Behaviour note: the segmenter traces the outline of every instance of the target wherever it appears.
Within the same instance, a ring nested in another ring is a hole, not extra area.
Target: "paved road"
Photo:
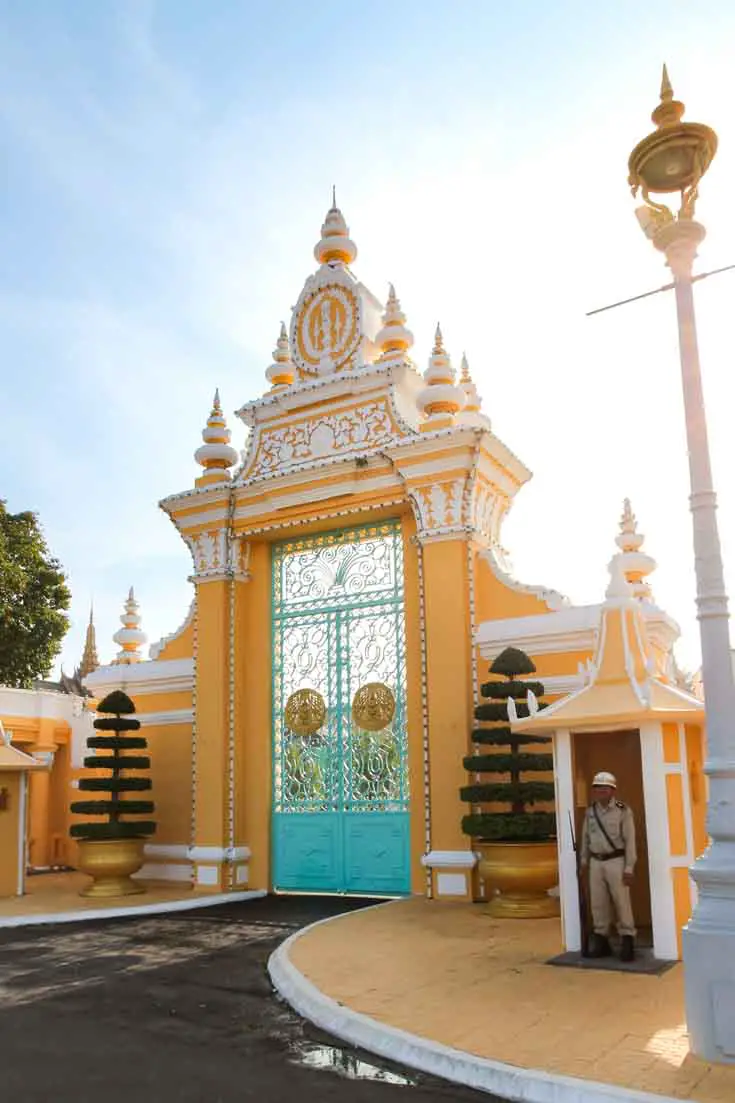
[[[270,952],[290,933],[311,921],[361,905],[345,900],[297,897],[266,899],[164,916],[0,931],[0,1097],[18,1103],[228,1103],[258,1099],[259,1103],[389,1103],[400,1100],[404,1103],[488,1103],[493,1097],[452,1086],[341,1048],[340,1043],[316,1032],[273,995],[265,967]]]

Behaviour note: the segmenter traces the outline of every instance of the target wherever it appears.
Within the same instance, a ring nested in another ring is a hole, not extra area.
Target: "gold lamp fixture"
[[[715,131],[703,124],[682,121],[686,105],[675,99],[667,69],[664,64],[659,103],[652,113],[652,119],[658,128],[636,145],[629,158],[629,183],[634,197],[639,191],[648,209],[647,216],[659,224],[675,219],[688,220],[693,218],[699,183],[712,161],[717,150],[718,140]],[[650,193],[663,195],[680,192],[681,204],[676,217],[666,205],[651,199]]]

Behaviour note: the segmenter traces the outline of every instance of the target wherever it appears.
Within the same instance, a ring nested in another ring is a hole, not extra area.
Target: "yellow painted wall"
[[[404,598],[406,645],[406,680],[407,702],[408,755],[410,806],[411,889],[413,893],[423,893],[426,889],[426,872],[419,859],[425,851],[426,829],[426,806],[424,788],[424,737],[421,683],[422,667],[420,625],[418,548],[412,541],[417,528],[412,515],[405,514],[401,522],[404,554]]]
[[[133,695],[136,713],[141,714],[188,709],[192,708],[192,693],[189,689],[184,691],[155,694],[141,694]]]
[[[22,776],[19,772],[0,771],[0,790],[6,789],[8,793],[8,808],[4,811],[0,810],[0,897],[16,895],[18,886],[18,852],[20,840],[20,833],[23,829],[20,819],[20,813]]]
[[[670,851],[671,856],[682,856],[687,854],[687,843],[684,813],[683,780],[681,774],[667,774],[665,778],[669,827]]]
[[[223,580],[199,583],[197,597],[198,638],[196,680],[196,720],[195,761],[196,809],[195,846],[226,846],[227,788],[229,705],[229,683],[227,659],[229,648],[229,600],[228,583]]]
[[[692,821],[695,858],[705,851],[708,841],[706,824],[707,780],[703,772],[704,760],[704,733],[698,725],[685,725],[685,739],[692,808]]]
[[[692,906],[691,889],[688,868],[678,867],[671,870],[673,885],[674,903],[679,956],[682,956],[682,929],[690,919]]]
[[[272,792],[271,643],[271,547],[266,541],[252,544],[250,565],[251,581],[239,585],[236,597],[236,704],[238,757],[236,777],[239,790],[243,795],[237,829],[239,840],[251,849],[248,889],[271,889],[271,796]]]
[[[181,633],[164,646],[158,657],[158,661],[179,659],[192,657],[193,653],[193,624],[189,624]]]
[[[431,799],[431,846],[433,850],[467,850],[468,842],[459,825],[464,808],[459,799],[459,789],[468,779],[461,760],[468,753],[472,714],[467,545],[462,539],[426,543],[423,550],[430,753],[429,764]]]
[[[157,727],[153,726],[142,728],[139,734],[146,738],[149,747],[145,753],[150,754],[152,789],[149,793],[140,793],[141,799],[152,799],[156,805],[153,817],[157,825],[156,833],[151,841],[157,844],[184,845],[189,843],[191,835],[191,811],[192,791],[191,768],[191,724],[176,724]]]
[[[666,723],[662,725],[663,743],[663,752],[664,762],[672,764],[676,764],[680,762],[679,728],[677,724],[673,723]]]

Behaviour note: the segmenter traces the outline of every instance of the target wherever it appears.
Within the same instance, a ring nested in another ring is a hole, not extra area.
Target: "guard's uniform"
[[[623,872],[633,873],[636,861],[635,826],[631,809],[622,802],[613,798],[607,806],[597,803],[589,807],[585,815],[582,838],[581,859],[583,866],[589,863],[591,908],[595,934],[607,938],[612,917],[610,909],[613,905],[619,936],[636,936],[629,889],[623,882]]]

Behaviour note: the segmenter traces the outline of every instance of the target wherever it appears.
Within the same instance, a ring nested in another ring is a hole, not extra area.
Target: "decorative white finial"
[[[490,420],[481,410],[481,400],[476,385],[471,376],[467,356],[463,352],[460,368],[460,386],[463,393],[463,404],[456,421],[460,424],[485,429],[490,429]]]
[[[441,326],[437,323],[434,345],[424,377],[426,385],[419,393],[416,400],[418,408],[424,412],[426,419],[421,426],[422,430],[448,427],[454,424],[455,415],[463,406],[465,397],[462,387],[455,384],[455,372],[448,354],[444,348]]]
[[[140,630],[141,618],[138,612],[139,605],[135,598],[133,586],[131,586],[124,607],[124,611],[120,618],[123,627],[114,634],[113,641],[122,648],[113,662],[113,665],[121,665],[137,663],[143,659],[139,649],[147,642],[147,635]]]
[[[413,344],[413,334],[405,325],[406,320],[392,282],[389,286],[389,293],[382,319],[383,326],[378,332],[375,338],[375,345],[381,349],[380,361],[384,361],[402,357]]]
[[[204,468],[204,475],[197,481],[197,485],[229,481],[230,475],[229,469],[237,462],[238,455],[235,449],[229,443],[231,435],[222,412],[218,388],[214,396],[211,412],[202,434],[204,444],[197,449],[194,455],[196,462]]]
[[[610,579],[606,593],[606,599],[610,601],[615,602],[619,600],[633,597],[632,589],[625,576],[623,568],[622,558],[619,554],[612,557],[608,567]]]
[[[356,258],[358,249],[349,236],[349,230],[341,210],[336,205],[336,190],[333,185],[332,205],[321,228],[321,237],[314,249],[314,256],[319,264],[343,265],[352,263]]]
[[[282,321],[276,347],[273,352],[273,362],[266,371],[266,376],[274,390],[289,386],[295,381],[295,368],[290,355],[290,346],[285,324]]]
[[[630,584],[636,597],[647,600],[652,599],[651,587],[645,578],[655,570],[657,564],[653,558],[641,550],[646,538],[638,532],[636,518],[631,505],[630,499],[626,498],[623,504],[623,510],[619,525],[620,532],[614,541],[620,551],[618,557],[621,561],[625,577]]]

